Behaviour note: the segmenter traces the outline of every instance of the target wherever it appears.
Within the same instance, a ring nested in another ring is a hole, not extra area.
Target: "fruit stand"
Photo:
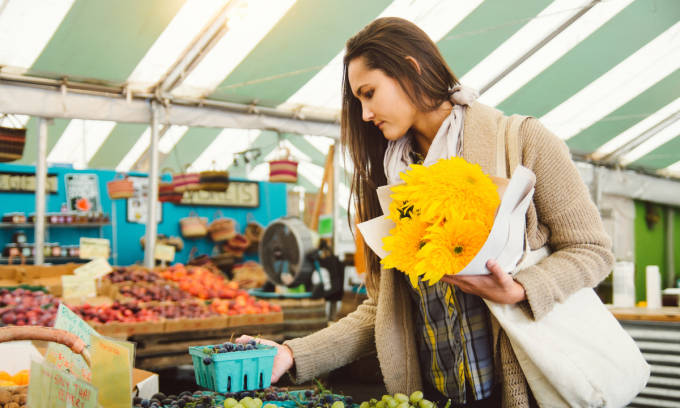
[[[177,265],[151,270],[141,267],[117,267],[99,282],[96,299],[64,299],[45,292],[44,282],[49,280],[52,291],[61,294],[60,275],[45,278],[41,273],[52,275],[74,270],[66,267],[56,270],[46,267],[3,267],[6,276],[20,277],[14,282],[19,287],[0,289],[0,325],[39,325],[50,326],[53,322],[58,304],[62,302],[87,322],[100,334],[119,339],[130,339],[138,344],[136,357],[139,367],[156,368],[190,362],[186,353],[187,344],[197,345],[223,341],[237,334],[257,333],[281,340],[283,314],[279,305],[256,299],[214,271],[202,267]]]

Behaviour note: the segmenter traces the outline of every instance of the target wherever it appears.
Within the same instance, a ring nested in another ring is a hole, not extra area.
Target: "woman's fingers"
[[[242,343],[244,344],[251,340],[256,340],[257,342],[257,339],[256,339],[251,336],[246,335],[242,335],[235,340],[236,343]]]
[[[288,346],[279,344],[273,341],[267,339],[257,338],[246,335],[242,335],[235,340],[235,342],[245,344],[252,340],[260,344],[276,347],[277,353],[274,358],[271,382],[275,383],[293,366],[294,362],[292,351]]]

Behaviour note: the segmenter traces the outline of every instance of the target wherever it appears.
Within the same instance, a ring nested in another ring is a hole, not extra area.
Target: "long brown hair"
[[[449,98],[449,91],[458,81],[439,51],[436,45],[423,30],[407,20],[393,17],[376,19],[347,41],[343,65],[343,92],[341,130],[341,142],[354,166],[349,204],[348,208],[352,209],[352,201],[356,196],[356,210],[359,221],[365,221],[381,215],[376,188],[387,183],[383,163],[387,142],[378,128],[371,123],[362,121],[362,105],[353,94],[348,79],[348,64],[355,59],[360,57],[369,69],[379,69],[392,78],[396,79],[416,107],[423,112],[433,111]],[[379,258],[364,244],[367,275],[366,281],[367,289],[373,294],[377,294],[380,276]],[[406,57],[413,57],[418,63],[419,71]]]

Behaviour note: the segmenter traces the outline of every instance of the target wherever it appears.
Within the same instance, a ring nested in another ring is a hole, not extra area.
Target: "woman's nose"
[[[368,122],[372,121],[375,117],[374,113],[367,107],[363,106],[362,109],[362,119],[367,122]]]

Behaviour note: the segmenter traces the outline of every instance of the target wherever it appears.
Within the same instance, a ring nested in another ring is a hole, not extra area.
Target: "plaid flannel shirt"
[[[493,359],[488,309],[480,297],[467,294],[444,282],[439,282],[431,286],[419,280],[418,287],[410,290],[414,302],[418,308],[416,323],[419,355],[426,381],[430,382],[432,386],[444,395],[450,397],[455,404],[466,404],[466,387],[470,386],[470,393],[477,400],[489,397],[492,393],[493,381]]]

